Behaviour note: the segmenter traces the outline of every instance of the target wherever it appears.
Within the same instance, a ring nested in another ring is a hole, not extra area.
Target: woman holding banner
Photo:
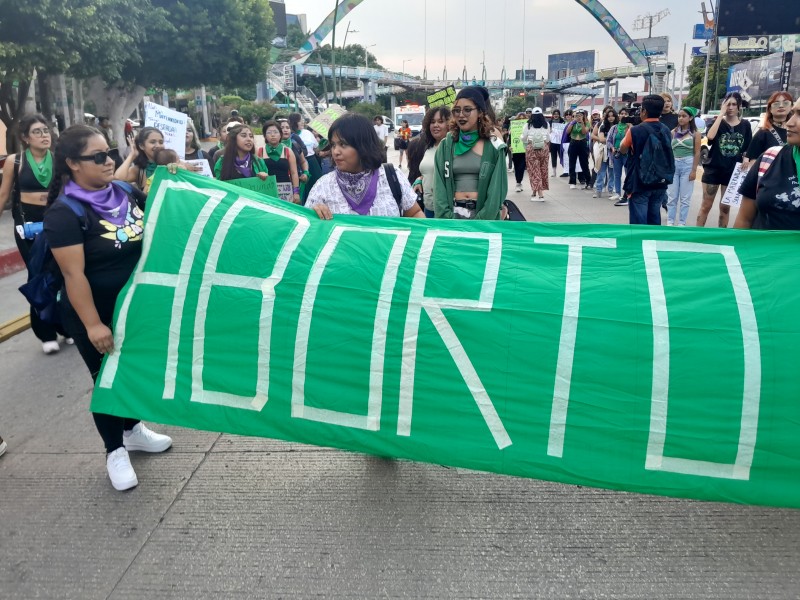
[[[494,220],[502,220],[501,209],[508,190],[508,182],[505,167],[505,145],[501,144],[498,149],[492,141],[494,126],[493,115],[488,106],[489,93],[482,86],[469,86],[458,92],[452,113],[450,131],[437,149],[435,160],[435,218]]]
[[[264,161],[267,167],[269,174],[275,176],[278,184],[279,196],[284,200],[299,204],[300,196],[299,181],[296,160],[294,154],[288,147],[281,143],[281,133],[280,126],[274,119],[264,123],[263,130],[266,144]],[[286,187],[291,187],[286,194],[281,189]]]
[[[742,200],[734,227],[746,229],[753,228],[771,230],[800,230],[800,99],[794,105],[786,124],[787,145],[783,146],[775,146],[768,149],[754,162],[738,191],[742,194]]]
[[[145,189],[148,178],[152,177],[157,166],[154,160],[156,151],[164,147],[164,139],[162,133],[155,127],[143,127],[136,136],[130,152],[123,163],[114,174],[114,178],[134,184],[141,190]]]
[[[223,156],[217,159],[214,169],[215,177],[223,181],[246,178],[259,177],[263,182],[269,175],[267,167],[263,160],[255,155],[255,140],[251,129],[244,125],[237,125],[229,129],[228,137]]]
[[[307,206],[313,209],[321,219],[332,219],[334,214],[425,218],[408,181],[397,173],[392,165],[383,166],[384,147],[376,134],[372,124],[366,117],[355,113],[347,113],[335,120],[329,131],[329,144],[336,169],[320,179],[308,195]]]
[[[422,193],[425,217],[434,218],[434,205],[435,155],[439,144],[447,134],[451,112],[447,106],[438,106],[428,110],[422,122],[422,132],[409,145],[408,153],[409,181],[418,195]]]
[[[144,194],[134,188],[113,183],[114,162],[106,139],[98,129],[84,125],[74,125],[63,132],[55,149],[53,165],[54,175],[47,197],[48,207],[44,220],[44,230],[64,279],[59,305],[62,322],[72,336],[93,380],[97,378],[104,355],[114,352],[112,321],[117,297],[134,270],[142,251]],[[138,420],[93,412],[95,425],[105,445],[107,471],[113,487],[121,492],[139,484],[129,458],[128,451],[163,452],[173,444],[170,437],[153,432]]]

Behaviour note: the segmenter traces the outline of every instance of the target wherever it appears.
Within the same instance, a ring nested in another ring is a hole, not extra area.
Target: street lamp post
[[[406,62],[410,62],[414,59],[412,58],[407,58],[409,59],[404,59],[402,62],[402,73],[404,77],[405,75],[405,64]]]

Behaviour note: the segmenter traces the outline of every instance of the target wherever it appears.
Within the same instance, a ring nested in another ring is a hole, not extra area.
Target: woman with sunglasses
[[[54,258],[64,277],[59,307],[65,328],[72,336],[93,380],[97,377],[104,355],[114,352],[112,321],[116,299],[133,272],[142,251],[144,193],[114,182],[114,162],[110,155],[107,141],[97,128],[77,124],[64,131],[58,140],[54,155],[54,177],[48,193],[44,227]],[[137,420],[93,412],[93,417],[106,449],[106,467],[113,487],[118,490],[130,489],[139,483],[130,462],[128,451],[161,452],[173,445],[170,437],[152,432]],[[75,205],[82,210],[81,216],[76,212]]]
[[[766,150],[771,147],[787,145],[787,137],[786,122],[791,112],[794,99],[788,91],[779,91],[772,94],[768,100],[761,126],[755,133],[751,142],[745,154],[745,159],[749,162],[757,159]]]
[[[245,178],[258,177],[263,181],[268,177],[269,173],[265,162],[255,154],[255,139],[251,129],[244,125],[237,125],[229,130],[227,142],[222,156],[217,158],[214,170],[214,176],[222,181]]]
[[[494,116],[488,105],[489,93],[484,87],[472,86],[462,89],[458,94],[452,110],[449,133],[439,145],[435,156],[434,209],[436,218],[502,220],[501,209],[508,190],[508,182],[505,166],[505,145],[496,146],[493,139]]]
[[[47,193],[52,180],[53,162],[51,151],[51,133],[45,117],[40,114],[22,116],[18,126],[20,134],[21,151],[6,158],[0,190],[0,216],[10,195],[12,217],[15,228],[14,238],[21,257],[27,266],[34,239],[34,232],[30,229],[41,227],[47,203]],[[72,344],[72,339],[66,336],[61,327],[42,321],[32,307],[30,313],[31,327],[35,335],[42,342],[42,349],[45,354],[51,354],[59,351],[60,347],[57,338],[59,333],[65,336],[65,343]],[[25,222],[30,224],[26,233]]]
[[[157,165],[154,160],[155,154],[159,149],[164,147],[164,141],[163,134],[155,127],[143,127],[136,136],[130,152],[123,163],[114,174],[115,178],[124,181],[135,184],[141,190],[145,189],[148,179],[153,176]]]

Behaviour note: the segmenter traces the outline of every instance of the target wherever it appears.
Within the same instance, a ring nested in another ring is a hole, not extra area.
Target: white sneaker
[[[56,353],[60,351],[60,346],[57,341],[48,341],[42,343],[42,349],[44,354],[48,355]]]
[[[516,192],[521,192],[523,191],[523,187],[521,183],[517,183],[519,184],[516,184]]]
[[[74,345],[74,339],[70,337],[65,337],[64,340],[63,340],[66,345]]]
[[[613,200],[615,201],[619,199],[621,197],[617,194],[615,193],[610,196],[609,195],[609,200]]]
[[[122,491],[130,489],[138,485],[138,480],[136,474],[131,465],[128,451],[123,446],[108,454],[107,459],[107,471],[113,487],[118,491]]]
[[[545,201],[544,197],[541,197],[534,194],[534,195],[531,196],[531,201],[538,202],[543,202]]]
[[[595,198],[602,197],[602,193],[601,192],[597,192],[595,191],[592,196],[592,198]]]
[[[576,189],[576,185],[574,184],[570,184],[570,189]]]
[[[141,422],[136,424],[132,430],[123,432],[123,445],[129,451],[140,451],[154,453],[163,452],[172,446],[172,439],[168,436],[156,433],[149,429]]]
[[[0,456],[1,456],[6,452],[7,448],[7,443],[0,436]]]
[[[513,167],[508,167],[507,171],[509,172],[509,173],[513,171]]]
[[[674,222],[672,221],[668,221],[667,224],[667,226],[673,226],[674,224]]]

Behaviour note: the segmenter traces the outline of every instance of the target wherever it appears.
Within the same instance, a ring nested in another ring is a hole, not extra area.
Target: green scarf
[[[270,144],[267,144],[265,149],[268,158],[272,160],[277,161],[284,157],[284,144],[279,144],[273,148]]]
[[[573,126],[570,137],[574,139],[581,139],[577,136],[581,136],[585,137],[584,130],[584,125],[576,122]]]
[[[280,143],[285,147],[291,149],[289,150],[293,150],[292,141],[291,137],[287,139],[282,139]]]
[[[630,124],[624,123],[619,123],[617,126],[615,139],[613,145],[615,149],[619,149],[621,143],[624,138],[628,128]]]
[[[52,179],[53,169],[53,164],[52,155],[49,150],[46,153],[44,158],[41,163],[37,162],[29,149],[25,151],[26,160],[31,166],[31,168],[38,182],[45,188],[49,188]]]
[[[471,150],[477,142],[479,138],[478,131],[476,130],[467,132],[459,131],[454,147],[454,151],[455,155],[462,155]]]
[[[792,152],[798,177],[798,181],[800,181],[800,149],[798,146],[794,146]]]
[[[148,161],[148,162],[145,168],[145,172],[146,178],[147,178],[151,177],[154,173],[158,165],[152,161]]]

